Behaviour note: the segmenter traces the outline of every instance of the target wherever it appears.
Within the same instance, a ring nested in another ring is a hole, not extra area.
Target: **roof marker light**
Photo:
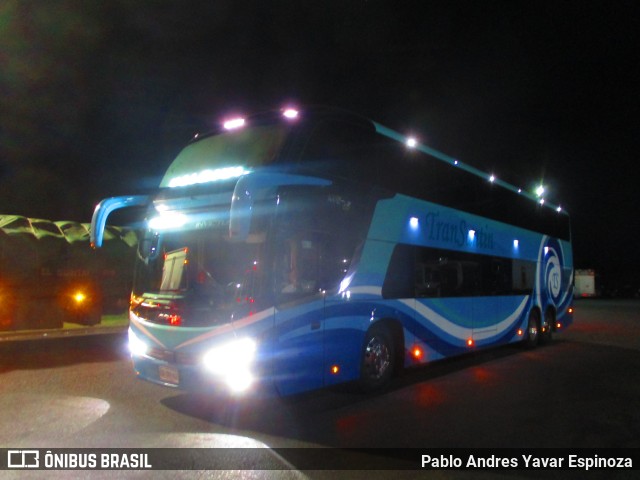
[[[418,217],[412,216],[409,221],[409,224],[412,229],[417,229],[419,225],[419,221]]]
[[[538,197],[541,197],[545,192],[545,188],[543,185],[539,185],[536,189],[535,192]]]
[[[562,211],[562,207],[560,206],[559,205],[556,209],[556,210],[558,213]]]
[[[408,137],[406,141],[406,143],[407,147],[411,148],[415,148],[417,145],[417,140],[413,137]]]
[[[454,165],[458,165],[459,161],[458,160],[454,160]]]
[[[541,205],[544,205],[545,201],[544,197],[543,199],[542,197],[539,201],[540,206]]]
[[[489,181],[493,183],[493,181],[494,183],[496,179],[495,175],[492,174],[489,178]]]
[[[226,130],[232,130],[240,128],[244,126],[245,124],[245,119],[243,118],[233,118],[235,119],[231,119],[224,121],[223,126]]]
[[[520,188],[518,188],[517,193],[520,193],[518,194],[522,193],[522,189]]]
[[[295,109],[291,108],[286,108],[283,112],[283,116],[288,119],[294,119],[298,118],[299,114],[299,111]]]
[[[513,245],[514,249],[518,249],[519,247],[519,241],[518,239],[514,239],[513,241]]]
[[[468,238],[471,242],[472,241],[475,239],[475,234],[476,234],[475,230],[471,229],[468,232]]]

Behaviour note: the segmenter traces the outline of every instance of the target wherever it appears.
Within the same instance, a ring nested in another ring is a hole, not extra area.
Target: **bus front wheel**
[[[381,389],[388,384],[393,374],[395,366],[395,358],[394,345],[392,337],[388,330],[382,326],[373,326],[367,333],[364,340],[361,361],[361,368],[360,383],[362,390],[367,392]]]

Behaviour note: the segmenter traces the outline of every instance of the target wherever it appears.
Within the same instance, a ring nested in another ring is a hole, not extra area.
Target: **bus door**
[[[336,361],[337,355],[335,349],[344,344],[343,334],[346,328],[341,321],[332,322],[330,346],[327,341],[327,307],[325,303],[327,292],[336,293],[349,268],[367,225],[367,210],[362,208],[350,195],[339,189],[329,191],[322,189],[288,187],[280,189],[274,232],[276,317],[276,383],[281,393],[292,393],[306,389],[318,388],[325,385],[331,362]]]
[[[275,273],[276,305],[275,322],[277,339],[274,354],[274,379],[280,394],[286,395],[323,386],[324,297],[321,284],[322,260],[322,234],[308,230],[289,231],[290,235],[283,235],[284,229],[276,242],[276,268]]]

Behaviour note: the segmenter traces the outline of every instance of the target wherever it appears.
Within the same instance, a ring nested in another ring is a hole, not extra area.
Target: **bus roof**
[[[203,135],[197,133],[191,141],[172,163],[161,183],[160,187],[175,186],[182,186],[195,183],[203,183],[209,179],[216,179],[227,176],[236,177],[249,172],[239,169],[231,160],[227,166],[214,172],[207,170],[203,162],[198,167],[206,173],[202,176],[184,171],[185,164],[194,163],[198,164],[200,160],[193,160],[200,155],[199,146],[204,145],[213,136],[234,131],[240,132],[248,128],[263,127],[270,125],[278,125],[294,129],[298,125],[313,122],[328,121],[345,122],[376,133],[401,144],[406,148],[421,152],[455,169],[466,172],[486,182],[512,192],[518,196],[527,198],[545,209],[551,209],[563,215],[569,214],[561,205],[551,202],[540,192],[534,193],[510,183],[492,173],[488,173],[437,150],[409,136],[398,132],[361,115],[340,108],[321,106],[310,106],[303,109],[288,108],[263,112],[244,117],[239,116],[226,118],[219,125],[217,129]],[[261,154],[273,155],[273,150],[281,146],[271,144]]]

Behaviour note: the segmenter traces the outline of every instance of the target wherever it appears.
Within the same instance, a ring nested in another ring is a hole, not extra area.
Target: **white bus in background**
[[[596,275],[594,269],[575,269],[575,281],[574,296],[584,298],[597,296],[596,292],[595,281]]]

